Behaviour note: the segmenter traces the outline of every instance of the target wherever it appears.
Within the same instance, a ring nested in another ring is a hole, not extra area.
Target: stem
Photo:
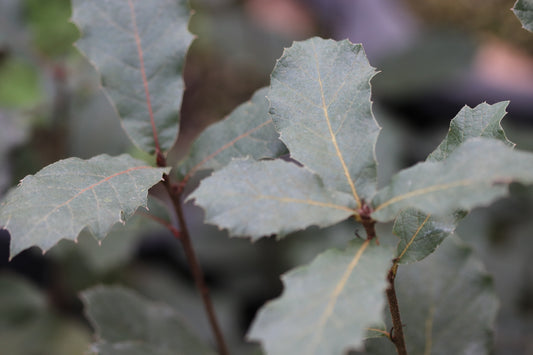
[[[208,318],[217,343],[218,349],[220,355],[229,355],[228,349],[216,316],[214,308],[209,294],[209,290],[205,282],[203,273],[197,259],[191,242],[190,237],[183,211],[181,200],[181,191],[173,186],[169,180],[169,178],[166,174],[164,178],[164,183],[171,198],[180,224],[180,239],[193,277],[197,288],[201,295]]]
[[[389,271],[387,278],[389,285],[386,291],[387,296],[393,325],[393,332],[392,330],[390,338],[397,350],[398,355],[407,355],[407,353],[403,331],[403,327],[401,319],[399,307],[394,284],[398,265],[395,260],[393,265]]]

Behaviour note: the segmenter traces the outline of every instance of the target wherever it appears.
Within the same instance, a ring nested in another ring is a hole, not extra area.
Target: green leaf
[[[31,246],[37,246],[46,251],[61,239],[75,239],[84,228],[88,227],[94,236],[99,239],[103,239],[116,222],[123,222],[133,214],[138,207],[146,205],[148,189],[161,180],[163,173],[167,173],[171,169],[153,168],[127,155],[115,157],[101,155],[88,160],[71,158],[59,161],[44,168],[35,175],[26,176],[16,189],[11,190],[0,206],[0,225],[9,231],[11,236],[11,256]]]
[[[533,183],[533,154],[525,152],[515,151],[503,142],[485,138],[471,138],[459,147],[444,160],[436,162],[430,161],[421,163],[400,172],[393,177],[391,184],[378,192],[373,201],[374,211],[371,216],[378,221],[388,221],[394,218],[401,210],[411,207],[429,214],[442,215],[461,209],[468,210],[474,207],[486,205],[507,194],[509,183],[516,182],[527,184]]]
[[[501,141],[514,148],[514,144],[508,140],[501,125],[501,121],[505,115],[509,100],[491,105],[484,103],[480,104],[473,109],[465,105],[451,122],[448,134],[440,145],[428,156],[427,161],[436,161],[443,160],[463,143],[470,138],[479,137],[493,138]]]
[[[181,354],[185,355],[194,354],[216,354],[189,330],[181,316],[173,309],[164,304],[152,302],[130,290],[119,287],[107,287],[99,286],[83,292],[81,296],[85,304],[87,316],[95,328],[99,341],[94,345],[97,349],[99,355],[136,354],[153,354],[162,355]]]
[[[292,157],[319,175],[328,188],[351,194],[359,207],[362,199],[370,200],[376,190],[376,165],[374,149],[379,131],[379,127],[371,111],[371,90],[369,81],[376,72],[369,64],[362,46],[353,44],[346,40],[338,42],[317,38],[313,38],[302,42],[295,42],[278,61],[271,76],[271,88],[268,96],[271,103],[271,112],[275,126],[280,133],[281,140],[287,145]]]
[[[520,21],[525,29],[533,33],[533,0],[518,0],[514,6],[513,11]]]
[[[318,176],[306,169],[282,160],[256,161],[249,159],[235,159],[228,165],[202,181],[197,189],[190,195],[189,199],[195,199],[197,204],[205,210],[207,222],[229,230],[230,234],[236,236],[251,236],[253,240],[273,234],[284,234],[313,225],[324,227],[342,221],[354,213],[354,202],[350,195],[340,192],[329,191]]]
[[[401,310],[402,323],[406,325],[403,329],[408,353],[413,355],[422,354],[442,355],[457,354],[491,354],[492,334],[498,307],[498,302],[491,277],[486,272],[480,260],[468,245],[456,238],[449,238],[436,252],[418,264],[404,266],[399,270],[396,282],[397,295]],[[369,341],[366,353],[370,355],[387,355],[396,353],[387,338]]]
[[[266,95],[267,89],[263,88],[257,91],[249,101],[239,106],[225,119],[212,125],[203,132],[194,142],[187,157],[179,166],[180,174],[187,180],[200,170],[207,169],[217,170],[229,163],[232,158],[250,156],[255,159],[272,158],[280,156],[286,149],[278,138],[278,134],[275,130],[269,112],[269,105]]]
[[[34,65],[27,61],[21,57],[9,57],[5,60],[0,61],[0,105],[5,107],[16,108],[30,108],[40,102],[43,98],[43,91],[41,86],[39,74]]]
[[[73,0],[73,20],[81,32],[81,38],[77,42],[77,46],[87,57],[100,73],[103,88],[121,117],[124,128],[132,140],[141,149],[152,154],[159,149],[165,151],[171,148],[177,137],[180,110],[184,86],[182,72],[188,48],[192,40],[192,36],[187,29],[189,14],[185,0],[176,1],[158,0],[151,1],[137,0],[118,0],[114,1],[98,0]]]
[[[432,216],[414,209],[408,209],[401,212],[395,221],[392,232],[400,238],[397,248],[397,256],[399,263],[408,263],[418,261],[423,259],[434,251],[442,242],[447,237],[453,234],[457,224],[465,215],[465,213],[457,213],[452,216]]]
[[[400,263],[419,261],[434,251],[441,242],[454,231],[459,220],[466,216],[466,213],[458,211],[449,216],[437,216],[427,215],[417,210],[409,209],[401,212],[395,222],[393,230],[400,239],[397,254]],[[444,159],[469,138],[484,137],[498,139],[510,146],[515,147],[507,138],[501,126],[501,120],[505,115],[508,102],[501,102],[493,105],[482,103],[474,108],[464,107],[451,122],[449,132],[440,145],[428,156],[427,161],[439,161]]]
[[[354,240],[347,249],[341,251],[331,249],[321,254],[310,265],[293,270],[282,277],[285,289],[281,297],[266,304],[261,310],[256,318],[248,335],[250,339],[259,340],[268,354],[343,354],[346,350],[360,347],[368,327],[380,322],[382,318],[385,301],[384,291],[387,285],[385,275],[391,263],[392,250],[384,247],[373,246],[371,241]]]
[[[87,329],[82,325],[59,316],[56,311],[48,304],[46,295],[25,280],[17,278],[13,275],[1,274],[0,279],[0,347],[2,354],[17,355],[40,354],[68,355],[85,353],[90,341]]]

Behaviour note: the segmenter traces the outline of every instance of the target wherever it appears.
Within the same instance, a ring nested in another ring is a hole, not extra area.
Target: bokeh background
[[[185,71],[186,90],[179,139],[168,160],[176,163],[187,151],[188,144],[209,124],[221,119],[268,82],[275,61],[292,42],[316,35],[363,44],[371,64],[381,72],[372,80],[375,116],[383,128],[377,149],[380,166],[380,183],[385,183],[393,172],[424,159],[446,133],[450,119],[466,104],[472,107],[482,102],[510,101],[504,127],[519,149],[533,150],[533,33],[525,32],[511,10],[514,0],[190,0],[194,15],[189,28],[197,37],[188,55]],[[70,22],[69,0],[0,0],[0,196],[24,177],[57,160],[73,156],[87,158],[103,153],[114,155],[125,152],[149,160],[129,143],[111,106],[100,90],[96,73],[72,45],[79,33]],[[119,227],[99,246],[91,235],[83,233],[77,243],[63,241],[44,255],[35,247],[8,259],[9,233],[0,230],[0,349],[7,354],[78,354],[86,348],[93,330],[85,318],[78,292],[97,284],[119,284],[131,287],[147,297],[167,303],[185,315],[197,332],[208,339],[210,333],[179,245],[162,227],[135,218],[125,227]],[[195,245],[231,346],[239,354],[260,353],[257,345],[245,343],[242,339],[259,306],[282,292],[279,274],[309,261],[328,246],[342,246],[353,237],[354,225],[344,224],[320,232],[312,229],[281,240],[265,239],[253,244],[243,239],[229,239],[225,233],[202,223],[203,213],[192,205],[186,206]],[[533,267],[529,257],[533,254],[533,189],[512,185],[512,196],[488,208],[475,210],[458,228],[458,234],[474,246],[494,280],[501,304],[495,331],[495,354],[533,354]]]

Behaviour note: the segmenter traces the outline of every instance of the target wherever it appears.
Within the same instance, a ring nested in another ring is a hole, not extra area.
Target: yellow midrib
[[[361,201],[356,190],[354,183],[350,175],[349,171],[339,147],[336,138],[336,136],[332,128],[324,93],[323,84],[321,78],[320,70],[318,62],[318,58],[316,55],[316,49],[315,52],[315,59],[317,70],[318,80],[320,87],[321,97],[322,103],[322,107],[327,124],[332,143],[335,149],[336,154],[341,164],[344,173],[357,204],[358,209],[361,205]],[[314,49],[314,43],[313,46]]]
[[[308,349],[307,354],[313,354],[317,346],[320,342],[322,338],[325,324],[332,314],[335,306],[339,297],[341,293],[345,287],[347,282],[353,271],[358,264],[364,252],[367,248],[369,246],[370,240],[367,239],[361,246],[349,264],[335,288],[331,295],[328,303],[321,316],[318,324],[316,328],[318,333],[317,335],[310,344]]]

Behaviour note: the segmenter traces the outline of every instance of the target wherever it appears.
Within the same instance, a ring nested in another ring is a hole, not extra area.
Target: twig
[[[399,307],[394,284],[398,265],[395,260],[393,265],[389,271],[387,278],[389,285],[386,291],[387,296],[393,325],[393,330],[391,333],[390,339],[396,347],[398,355],[407,355],[407,353],[403,331],[403,327],[401,319]]]
[[[173,203],[178,219],[180,226],[180,239],[197,288],[201,295],[208,318],[217,343],[218,348],[220,355],[229,355],[228,349],[216,316],[214,308],[209,294],[209,290],[205,282],[203,273],[197,259],[191,242],[189,233],[183,211],[181,200],[181,189],[171,183],[167,174],[164,177],[164,184]]]

